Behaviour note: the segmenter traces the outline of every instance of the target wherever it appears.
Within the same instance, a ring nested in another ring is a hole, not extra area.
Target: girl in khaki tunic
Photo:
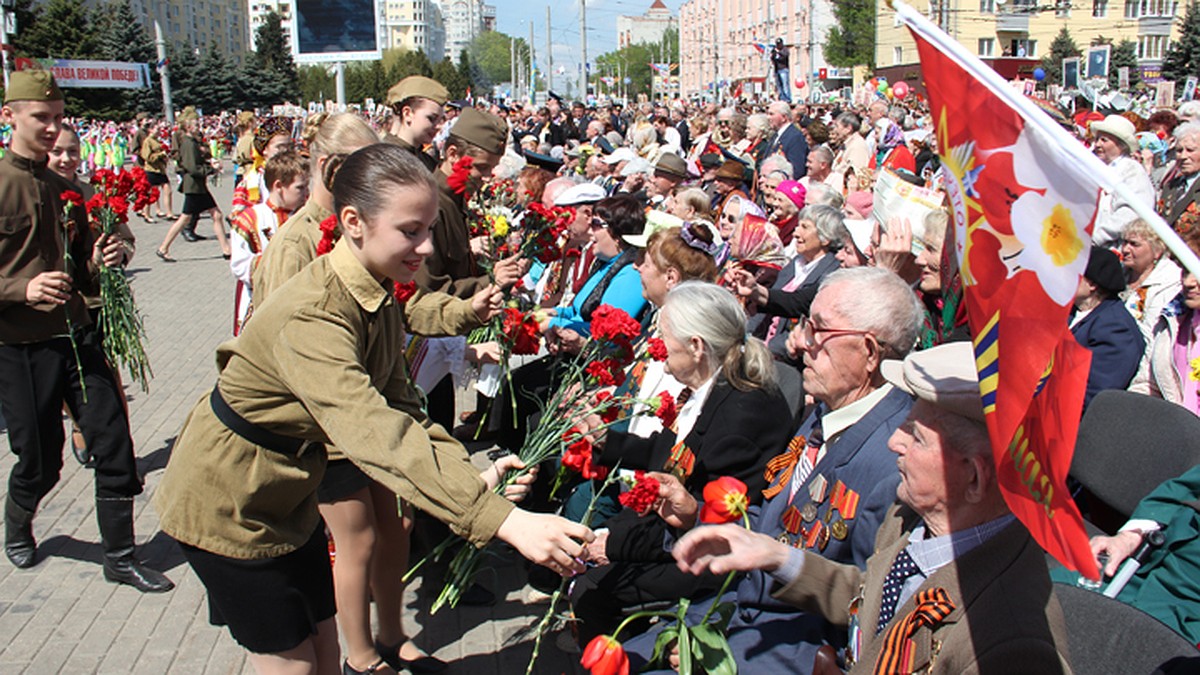
[[[436,215],[436,192],[430,175],[409,152],[378,143],[348,156],[334,185],[334,206],[344,235],[332,252],[309,265],[260,306],[240,337],[218,347],[219,380],[212,393],[197,403],[180,433],[155,499],[163,531],[181,542],[187,560],[208,590],[211,621],[228,626],[233,637],[251,652],[250,659],[259,673],[295,672],[338,673],[339,663],[331,574],[315,493],[326,461],[323,443],[333,443],[375,480],[437,518],[477,546],[499,537],[530,559],[565,575],[580,571],[581,542],[594,538],[587,528],[554,516],[524,512],[488,488],[459,444],[424,415],[403,361],[404,318],[393,294],[394,282],[409,283],[432,250],[429,230]],[[379,662],[368,670],[388,672]]]

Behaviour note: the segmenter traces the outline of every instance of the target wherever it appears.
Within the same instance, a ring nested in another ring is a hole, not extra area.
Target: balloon
[[[878,76],[878,80],[881,82],[887,82],[887,80],[886,76]]]
[[[1035,80],[1040,81],[1045,80],[1046,73],[1044,69],[1040,67],[1034,69],[1033,74]]]
[[[908,84],[902,81],[892,85],[892,93],[896,99],[903,99],[908,95],[910,90]]]
[[[798,79],[795,81],[795,85],[797,89],[802,89],[806,87],[806,81],[803,79]]]
[[[884,93],[886,97],[890,100],[892,100],[894,96],[893,88],[892,87],[888,87],[885,91]]]
[[[878,84],[876,88],[879,93],[883,93],[887,91],[888,87],[887,82],[881,80]]]

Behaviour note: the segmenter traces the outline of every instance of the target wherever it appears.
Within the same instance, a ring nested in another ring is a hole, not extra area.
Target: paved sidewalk
[[[130,588],[108,583],[102,578],[91,473],[77,464],[66,447],[62,479],[42,504],[33,528],[39,543],[39,565],[20,571],[0,560],[0,674],[23,673],[252,673],[243,652],[225,632],[209,625],[202,586],[184,562],[176,545],[157,530],[157,516],[149,505],[176,434],[190,408],[215,382],[214,347],[231,335],[234,283],[206,220],[196,230],[210,239],[199,243],[174,242],[171,253],[179,262],[167,265],[153,255],[170,223],[145,224],[135,216],[131,224],[138,238],[138,254],[131,266],[136,296],[148,329],[148,351],[155,374],[149,394],[127,386],[135,446],[146,486],[135,507],[140,556],[169,575],[178,586],[171,594],[143,595]],[[445,610],[430,618],[420,579],[410,587],[406,600],[406,624],[420,646],[453,664],[448,673],[523,673],[533,645],[526,631],[539,620],[547,604],[525,606],[525,569],[510,555],[496,559],[482,581],[502,598],[494,607]],[[577,673],[577,657],[556,650],[553,633],[544,642],[536,673]],[[0,476],[6,477],[14,464],[6,433],[0,432]],[[231,202],[231,176],[226,174],[223,184],[212,190],[222,208]],[[426,586],[441,587],[436,579]]]

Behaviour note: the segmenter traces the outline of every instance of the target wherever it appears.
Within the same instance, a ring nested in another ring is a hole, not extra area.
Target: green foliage
[[[511,63],[512,37],[499,31],[486,31],[481,33],[470,43],[468,50],[472,62],[477,64],[480,75],[477,81],[484,86],[490,86],[511,81]],[[516,48],[519,54],[528,54],[528,45],[523,38],[516,38]]]
[[[679,63],[679,47],[678,32],[675,28],[664,32],[662,39],[656,43],[637,43],[597,57],[593,76],[609,76],[620,79],[627,76],[631,81],[627,87],[628,97],[633,98],[640,94],[650,95],[653,73],[649,63]],[[596,86],[593,81],[592,87]]]
[[[94,58],[99,54],[96,34],[92,22],[81,0],[50,0],[36,12],[36,17],[29,26],[19,27],[20,38],[18,42],[20,55],[39,58],[81,59]]]
[[[1062,59],[1082,56],[1082,52],[1069,33],[1068,29],[1064,26],[1052,42],[1048,53],[1042,60],[1040,65],[1047,72],[1044,82],[1052,84],[1062,84]],[[1080,77],[1083,78],[1083,67],[1081,63]]]
[[[462,77],[458,69],[448,57],[433,65],[432,78],[438,81],[446,87],[450,93],[451,99],[459,99],[463,98],[468,84]]]
[[[257,93],[255,103],[261,107],[297,100],[300,90],[296,66],[292,58],[285,35],[282,29],[280,16],[276,13],[270,12],[255,33],[256,50],[249,62],[250,67],[245,73],[255,83],[253,91]]]
[[[98,57],[105,60],[146,64],[150,75],[149,88],[107,91],[117,103],[117,107],[126,114],[138,112],[160,113],[162,108],[159,77],[156,67],[156,54],[152,39],[146,29],[137,19],[128,0],[117,0],[98,6],[92,18],[98,38]]]
[[[1193,1],[1188,4],[1186,12],[1181,22],[1181,30],[1179,39],[1173,43],[1165,56],[1162,66],[1162,76],[1166,80],[1182,83],[1190,76],[1200,74],[1200,2]]]
[[[398,52],[393,61],[389,66],[386,51],[384,63],[387,68],[388,80],[392,85],[407,77],[413,75],[419,75],[432,78],[433,66],[423,51],[388,50]]]
[[[211,42],[200,60],[193,91],[194,99],[193,104],[214,112],[234,108],[241,102],[233,82],[233,69],[221,50],[218,49],[216,44]]]
[[[477,93],[474,75],[475,70],[470,59],[467,48],[460,51],[458,68],[457,69],[460,83],[464,90],[463,95],[465,98],[466,90],[470,89],[473,93]]]
[[[378,60],[369,62],[356,62],[345,67],[346,91],[347,103],[363,103],[367,98],[371,98],[378,102],[384,102],[387,90],[393,83],[388,81],[382,62]]]
[[[168,47],[169,74],[174,109],[178,112],[188,105],[198,105],[196,101],[203,88],[202,84],[198,87],[200,61],[194,49],[188,45],[173,44]]]
[[[833,0],[833,9],[837,24],[830,29],[824,49],[825,60],[831,65],[838,67],[851,67],[865,65],[870,70],[874,69],[876,6],[874,0]],[[798,74],[793,72],[793,77],[804,76],[806,80],[809,74]]]
[[[298,80],[301,92],[300,100],[304,102],[322,102],[333,99],[336,95],[336,85],[335,76],[322,65],[306,65],[300,67],[298,71]]]
[[[1119,75],[1118,71],[1120,67],[1129,67],[1129,89],[1136,89],[1141,81],[1140,68],[1137,61],[1136,43],[1130,40],[1124,40],[1112,49],[1108,81],[1110,88],[1117,89],[1119,82]]]

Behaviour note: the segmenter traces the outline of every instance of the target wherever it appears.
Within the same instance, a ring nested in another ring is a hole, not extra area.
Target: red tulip
[[[723,476],[707,484],[703,490],[704,504],[701,510],[700,517],[701,522],[712,524],[729,523],[743,518],[748,508],[747,487],[745,483],[733,477]]]
[[[593,639],[586,647],[581,658],[581,665],[595,675],[629,675],[629,659],[620,642],[610,636],[602,635]]]

